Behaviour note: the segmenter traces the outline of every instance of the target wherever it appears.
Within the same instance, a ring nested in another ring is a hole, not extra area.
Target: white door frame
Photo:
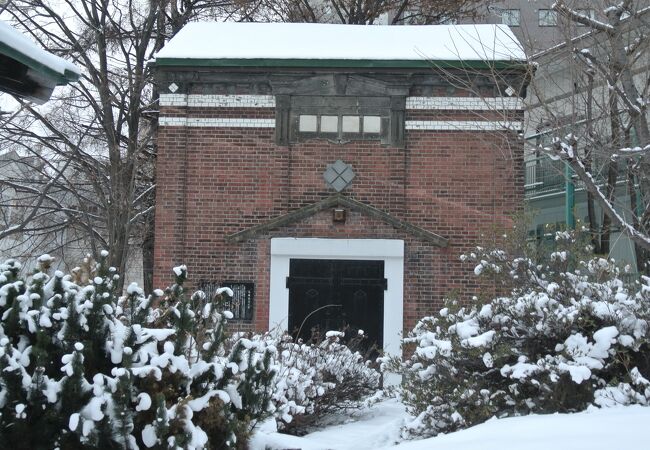
[[[404,265],[404,241],[388,239],[335,239],[313,238],[271,238],[269,318],[269,330],[287,330],[289,303],[289,290],[286,286],[286,280],[289,275],[289,259],[332,259],[377,260],[384,261],[384,276],[387,280],[387,289],[384,293],[383,342],[385,353],[396,356],[401,356],[400,342],[403,329],[403,287]]]

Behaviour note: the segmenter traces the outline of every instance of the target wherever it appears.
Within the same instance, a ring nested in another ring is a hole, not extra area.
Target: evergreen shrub
[[[571,232],[556,233],[556,249],[542,263],[526,257],[514,257],[504,251],[480,248],[463,259],[474,264],[476,274],[510,287],[510,293],[481,304],[476,298],[463,306],[452,301],[436,315],[421,319],[403,342],[415,347],[411,356],[403,361],[383,359],[383,368],[399,369],[403,375],[402,397],[416,418],[403,429],[408,436],[427,436],[445,433],[477,424],[490,418],[538,413],[575,412],[589,408],[633,404],[650,405],[650,279],[643,277],[635,286],[626,285],[613,261],[597,258],[582,262],[575,260],[576,238]]]
[[[217,299],[208,299],[201,290],[188,295],[183,287],[187,276],[185,265],[174,268],[175,283],[164,292],[159,290],[147,297],[136,284],[129,285],[124,296],[115,291],[119,274],[106,264],[106,251],[98,263],[88,261],[69,276],[57,271],[49,275],[52,258],[46,255],[39,259],[39,266],[30,276],[22,277],[20,264],[12,260],[0,264],[0,442],[2,448],[23,449],[245,449],[254,425],[273,416],[282,430],[299,433],[322,422],[329,414],[357,407],[363,396],[376,392],[381,374],[367,364],[361,356],[340,342],[341,333],[331,331],[321,344],[294,343],[287,335],[278,337],[227,332],[227,323],[233,314],[223,310],[218,300],[233,293],[226,287],[217,291]]]
[[[125,295],[121,297],[115,289],[118,274],[104,262],[109,253],[104,252],[101,259],[86,277],[77,276],[78,282],[60,272],[48,275],[51,258],[44,256],[39,259],[39,269],[25,279],[20,276],[20,265],[12,260],[0,265],[0,441],[5,449],[128,449],[143,448],[166,449],[208,449],[245,448],[251,423],[275,412],[272,402],[275,348],[261,340],[228,337],[225,328],[230,312],[220,310],[199,291],[188,297],[183,287],[187,272],[184,266],[174,268],[175,284],[164,293],[158,290],[148,297],[134,284],[129,286]]]

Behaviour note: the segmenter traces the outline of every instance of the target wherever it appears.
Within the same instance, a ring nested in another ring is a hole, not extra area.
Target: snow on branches
[[[412,356],[400,365],[404,376],[403,397],[416,417],[404,430],[406,435],[427,435],[445,433],[476,424],[493,417],[541,413],[581,411],[590,405],[607,406],[622,404],[650,405],[650,366],[648,359],[650,332],[650,279],[646,278],[633,289],[623,283],[614,264],[602,258],[575,264],[570,250],[555,251],[544,264],[525,258],[513,258],[503,252],[479,249],[466,259],[477,265],[477,273],[510,277],[511,293],[481,305],[462,306],[451,304],[436,315],[422,318],[404,341],[416,347]],[[558,233],[558,241],[572,241],[572,233]]]
[[[188,297],[183,286],[188,274],[185,266],[174,267],[175,283],[164,292],[157,290],[149,297],[135,284],[128,285],[123,296],[117,294],[117,271],[106,264],[107,253],[101,253],[102,259],[81,282],[58,271],[49,276],[50,257],[39,258],[39,269],[26,279],[20,277],[21,265],[14,260],[0,264],[0,443],[17,448],[152,448],[163,449],[244,448],[254,425],[268,417],[276,418],[281,428],[297,431],[315,423],[328,413],[356,407],[365,395],[373,394],[379,385],[379,374],[358,354],[340,342],[338,333],[333,333],[321,344],[295,343],[287,336],[229,334],[226,323],[233,315],[199,290]],[[219,296],[232,296],[231,289],[218,290]]]
[[[40,270],[24,280],[19,275],[20,265],[12,260],[0,265],[0,427],[3,444],[17,448],[39,448],[47,446],[65,448],[207,448],[235,448],[242,445],[250,431],[250,421],[270,415],[273,410],[271,402],[273,372],[271,365],[276,349],[263,342],[228,338],[224,331],[226,314],[204,304],[200,316],[193,313],[204,298],[199,293],[187,298],[182,284],[187,270],[177,269],[177,282],[163,298],[160,291],[147,298],[136,285],[130,285],[122,298],[116,292],[117,274],[101,260],[86,285],[76,285],[68,275],[57,272],[52,276]]]

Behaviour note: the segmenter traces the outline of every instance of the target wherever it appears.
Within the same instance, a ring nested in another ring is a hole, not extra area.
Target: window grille
[[[233,297],[229,298],[225,294],[223,297],[222,309],[230,311],[233,315],[233,320],[249,321],[253,320],[254,289],[254,283],[250,282],[228,281],[221,282],[223,283],[203,281],[198,284],[199,289],[203,291],[209,300],[215,301],[216,293],[219,288],[226,287],[230,288],[233,292]]]

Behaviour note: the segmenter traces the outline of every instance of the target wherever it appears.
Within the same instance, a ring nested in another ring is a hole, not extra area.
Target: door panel
[[[333,260],[319,260],[291,259],[290,264],[290,275],[286,282],[289,292],[289,329],[293,336],[308,340],[316,333],[315,340],[323,339],[326,331],[333,330],[346,330],[346,339],[357,334],[358,329],[363,329],[367,338],[366,343],[368,348],[375,344],[381,347],[383,340],[383,303],[386,286],[383,261]]]

